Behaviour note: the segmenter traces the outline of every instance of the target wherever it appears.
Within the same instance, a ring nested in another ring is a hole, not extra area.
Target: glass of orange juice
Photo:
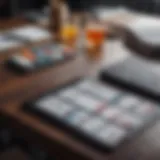
[[[85,30],[86,36],[87,45],[86,48],[87,46],[87,51],[90,58],[97,58],[101,57],[102,52],[102,48],[105,40],[105,31],[104,27],[100,24],[96,23],[93,23],[89,24],[86,28],[86,32]]]
[[[72,23],[68,23],[70,24],[64,24],[61,29],[61,34],[60,32],[62,43],[64,44],[71,47],[75,47],[77,42],[79,31],[79,30],[78,26]]]

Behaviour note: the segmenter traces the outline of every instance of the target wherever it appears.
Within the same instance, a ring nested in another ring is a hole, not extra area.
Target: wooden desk
[[[0,154],[0,159],[3,160],[10,160],[14,159],[19,160],[29,160],[29,156],[24,153],[23,154],[23,150],[22,152],[19,148],[12,148],[14,149],[10,149]]]
[[[35,143],[48,152],[52,154],[59,159],[68,159],[85,160],[89,159],[102,160],[160,160],[160,153],[159,155],[160,148],[160,122],[156,124],[147,131],[138,137],[137,137],[131,142],[125,145],[116,152],[112,154],[102,154],[97,151],[90,148],[86,145],[74,139],[68,134],[55,127],[45,123],[46,122],[41,121],[38,117],[29,115],[21,111],[21,109],[24,102],[45,92],[67,82],[78,78],[86,72],[86,69],[89,69],[93,66],[89,63],[86,63],[86,60],[84,56],[80,56],[76,58],[61,65],[54,67],[49,68],[38,72],[25,75],[20,75],[13,72],[9,70],[4,66],[4,62],[8,56],[15,53],[10,52],[9,54],[0,54],[0,112],[2,116],[4,116],[10,120],[10,125],[14,128],[16,133],[24,137],[28,142]],[[17,20],[10,22],[12,24],[17,24]],[[22,20],[18,20],[18,24],[22,24]]]

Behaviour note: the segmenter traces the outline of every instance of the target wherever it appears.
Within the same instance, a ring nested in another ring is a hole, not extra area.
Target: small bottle
[[[50,18],[50,27],[51,31],[55,38],[55,40],[59,42],[61,38],[60,39],[60,34],[62,26],[67,20],[67,19],[69,15],[69,11],[66,2],[65,4],[65,0],[50,0],[51,13]]]

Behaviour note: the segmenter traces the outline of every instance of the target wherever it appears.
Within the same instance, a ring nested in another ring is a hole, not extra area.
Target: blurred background
[[[81,1],[75,0],[66,0],[67,3],[71,10],[89,10],[93,11],[100,8],[105,8],[116,10],[120,8],[129,10],[133,11],[137,13],[141,13],[153,15],[159,15],[160,13],[160,0],[79,0]],[[47,0],[0,0],[0,19],[9,19],[13,17],[24,16],[28,17],[28,19],[32,19],[31,20],[45,17],[49,18],[49,1]],[[27,159],[32,160],[50,160],[55,158],[51,158],[47,159],[48,155],[40,147],[34,144],[29,144],[29,143],[25,141],[23,137],[16,136],[11,132],[13,132],[11,128],[5,125],[7,124],[2,122],[6,120],[1,120],[2,124],[0,128],[0,160],[7,160],[6,155],[11,155],[12,160],[13,159],[18,160],[19,159],[15,158],[17,154],[17,150],[14,146],[9,153],[3,155],[3,150],[6,150],[6,148],[11,148],[9,147],[18,143],[16,142],[21,142],[20,144],[25,152],[29,153],[29,158],[18,158],[23,160]],[[118,59],[121,55],[120,53],[128,53],[128,50],[124,49],[124,45],[122,49],[122,44],[118,41],[113,42],[108,42],[106,58],[104,58],[104,64],[106,64],[106,59],[108,59],[108,56],[115,58],[117,55]],[[127,23],[124,17],[121,19],[124,20],[126,24]],[[18,149],[19,151],[19,147],[18,145]],[[119,19],[118,17],[116,20]],[[146,47],[141,46],[144,48]],[[128,16],[128,11],[127,14]],[[4,157],[6,158],[1,158]]]
[[[72,0],[68,0],[68,2],[70,6],[74,6],[79,5],[80,2],[83,8],[93,8],[93,7],[98,5],[101,6],[111,6],[113,7],[122,6],[135,10],[142,12],[144,12],[154,14],[159,14],[160,10],[160,1],[158,0],[92,0],[88,1],[84,0],[78,1]],[[0,0],[0,17],[3,18],[10,17],[14,15],[18,15],[20,13],[24,13],[34,9],[38,10],[43,13],[43,9],[48,5],[48,1],[46,0],[29,0],[25,1],[19,0]]]

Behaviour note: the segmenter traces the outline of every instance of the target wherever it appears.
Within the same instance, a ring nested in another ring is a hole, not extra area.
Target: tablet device
[[[138,133],[150,124],[155,121],[155,120],[159,114],[159,109],[157,103],[143,98],[107,84],[101,82],[96,80],[87,79],[85,80],[81,80],[77,82],[66,85],[56,89],[45,95],[44,95],[25,104],[23,110],[29,114],[35,115],[54,126],[59,128],[65,132],[70,136],[101,152],[109,152],[113,151],[119,147],[127,141],[132,139],[136,133]]]

